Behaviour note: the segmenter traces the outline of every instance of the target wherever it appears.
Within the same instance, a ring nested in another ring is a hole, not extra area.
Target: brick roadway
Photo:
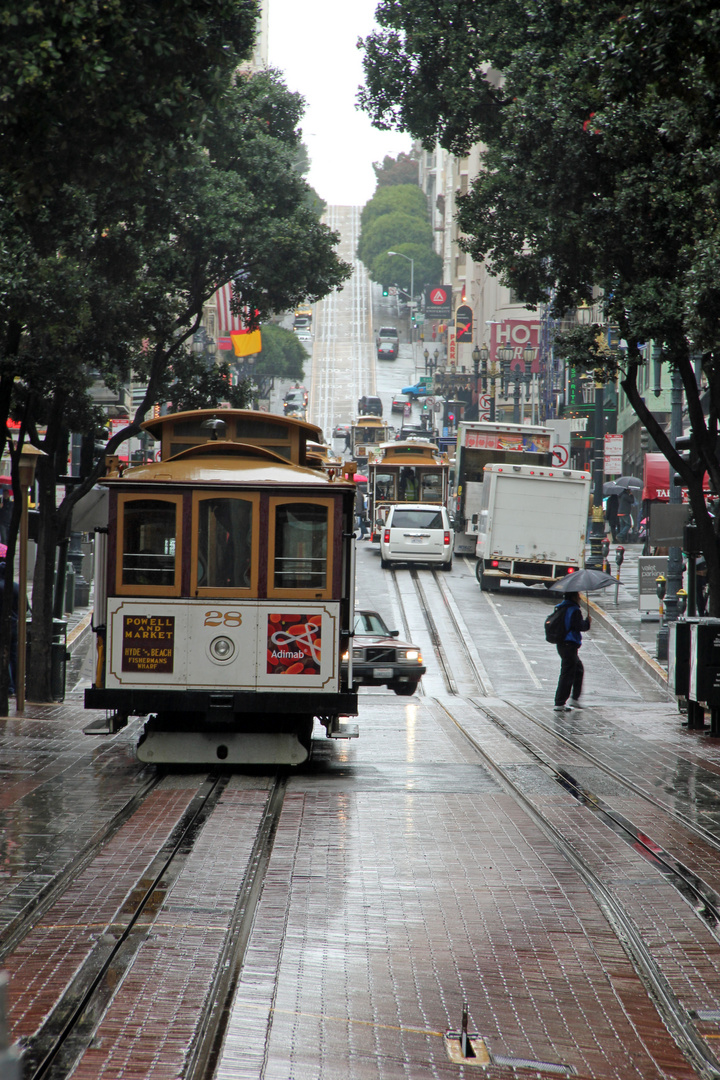
[[[471,1021],[495,1055],[571,1066],[583,1077],[695,1076],[663,1027],[626,955],[582,881],[543,833],[475,761],[469,749],[439,720],[432,702],[401,705],[385,695],[363,695],[362,740],[342,751],[348,768],[331,766],[335,747],[306,774],[292,779],[218,1071],[219,1080],[242,1078],[396,1077],[458,1074],[448,1061],[441,1034],[459,1026],[463,1000],[469,1002]],[[525,755],[505,742],[501,752],[525,763]],[[557,802],[577,809],[574,799],[559,791]]]
[[[377,1077],[463,1074],[447,1060],[441,1034],[459,1025],[463,999],[493,1054],[573,1066],[582,1077],[694,1076],[658,1018],[620,945],[579,878],[549,841],[487,773],[430,698],[403,704],[390,693],[362,693],[361,740],[350,744],[321,742],[312,767],[293,775],[217,1076],[230,1077]],[[242,876],[264,795],[239,776],[212,817],[117,993],[94,1042],[75,1071],[82,1077],[179,1077]],[[468,704],[450,700],[493,757],[524,780],[524,787],[624,900],[685,1008],[718,1008],[718,944],[648,861],[615,838],[587,809],[541,776],[535,763]],[[34,1030],[81,956],[103,932],[125,893],[186,803],[188,793],[181,776],[151,795],[142,811],[156,836],[144,836],[137,817],[124,825],[106,853],[43,919],[12,959],[13,1036]],[[27,790],[18,788],[3,820],[17,830],[16,868],[34,857],[33,838],[46,818],[71,854],[78,825],[88,834],[100,809],[104,781],[118,799],[123,774],[131,793],[140,773],[126,758],[127,735],[117,742],[114,768],[107,743],[79,738],[73,710],[54,710],[52,719],[13,721],[2,748],[19,764],[23,740],[36,751],[27,755]],[[638,755],[638,780],[650,784],[654,769],[662,792],[676,777],[691,776],[691,790],[712,792],[717,755],[705,744],[679,731],[669,714],[657,714],[653,737],[625,714],[599,717],[590,712],[567,720],[588,742],[619,743],[618,756]],[[617,806],[636,821],[643,809],[624,794]],[[52,866],[51,846],[44,838],[38,870]],[[702,850],[704,875],[713,873],[712,850]],[[712,1046],[718,1025],[697,1024]],[[566,749],[566,760],[577,770],[583,760]],[[685,745],[697,758],[689,764],[680,752]],[[508,1075],[507,1068],[489,1067],[487,1075]],[[111,865],[117,865],[118,880],[105,879]]]
[[[538,829],[489,776],[430,701],[402,704],[390,694],[363,694],[363,739],[353,744],[320,743],[314,765],[292,777],[217,1076],[222,1077],[381,1077],[458,1074],[446,1057],[441,1033],[459,1025],[463,999],[493,1054],[575,1066],[580,1075],[602,1077],[693,1076],[665,1031],[617,941],[580,880]],[[264,797],[256,779],[236,777],[209,822],[117,991],[93,1043],[74,1072],[82,1077],[179,1077],[245,868]],[[181,777],[165,781],[10,958],[13,1037],[35,1030],[82,956],[103,933],[143,868],[187,803],[193,786]],[[486,741],[505,763],[525,756],[494,731]],[[578,805],[561,793],[566,812]]]

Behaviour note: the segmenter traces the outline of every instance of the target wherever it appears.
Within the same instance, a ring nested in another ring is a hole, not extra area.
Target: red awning
[[[657,453],[645,454],[642,500],[669,501],[670,481],[670,464],[663,454]],[[704,490],[707,494],[710,490],[708,473],[706,473],[704,479]],[[682,501],[687,503],[688,499],[687,490],[683,488]]]
[[[650,500],[669,501],[669,463],[665,456],[659,453],[650,453],[645,455],[643,483],[642,500]]]

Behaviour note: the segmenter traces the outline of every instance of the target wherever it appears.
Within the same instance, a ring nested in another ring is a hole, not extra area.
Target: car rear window
[[[416,510],[396,509],[392,518],[391,527],[395,528],[440,529],[444,528],[441,510]]]

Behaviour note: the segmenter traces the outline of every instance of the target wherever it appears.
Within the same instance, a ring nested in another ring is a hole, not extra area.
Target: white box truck
[[[548,426],[510,424],[505,422],[461,421],[458,427],[454,476],[454,503],[451,507],[455,514],[455,554],[472,554],[476,548],[485,466],[491,463],[524,464],[535,466],[553,466],[555,431]]]
[[[476,575],[483,591],[497,591],[502,581],[518,581],[528,585],[550,583],[570,570],[584,566],[591,481],[590,472],[539,466],[510,464],[489,464],[485,466],[478,526]]]

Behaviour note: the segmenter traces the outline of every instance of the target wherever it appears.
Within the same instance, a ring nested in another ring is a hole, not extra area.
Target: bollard
[[[657,588],[657,593],[659,600],[659,607],[660,627],[657,637],[656,657],[660,662],[668,660],[668,654],[669,644],[668,640],[669,634],[668,628],[664,618],[664,603],[666,592],[667,581],[665,576],[661,574],[656,578]]]

